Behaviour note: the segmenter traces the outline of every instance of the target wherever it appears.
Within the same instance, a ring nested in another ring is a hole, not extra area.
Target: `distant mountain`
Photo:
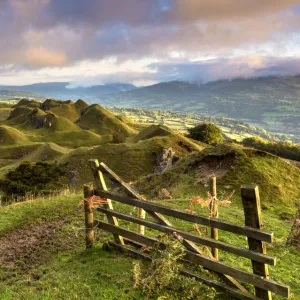
[[[14,93],[19,96],[21,92],[25,95],[22,97],[45,98],[52,98],[65,100],[68,99],[74,99],[83,98],[88,101],[92,101],[97,99],[105,95],[127,91],[133,90],[137,88],[133,84],[120,83],[113,83],[105,85],[97,85],[89,87],[75,87],[73,88],[69,82],[48,82],[46,83],[37,83],[29,85],[17,86],[0,86],[0,91],[9,91],[9,94],[15,97]],[[33,93],[37,95],[31,96],[26,96],[26,93]]]
[[[299,123],[300,125],[300,75],[288,77],[269,77],[246,79],[222,80],[205,84],[193,84],[179,81],[165,82],[146,87],[111,95],[107,95],[101,98],[100,104],[110,106],[134,107],[180,111],[217,116],[221,116],[245,120],[248,122],[262,126],[272,131],[300,134]]]

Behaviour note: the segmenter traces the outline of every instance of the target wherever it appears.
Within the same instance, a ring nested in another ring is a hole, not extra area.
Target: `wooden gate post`
[[[216,200],[217,192],[216,181],[216,177],[214,176],[210,178],[210,192],[212,199],[211,203],[210,204],[211,217],[216,218],[217,218],[218,214],[218,209]],[[211,238],[218,240],[218,229],[216,228],[211,228]],[[219,257],[217,248],[211,248],[212,254],[215,259],[218,260]]]
[[[90,159],[89,162],[92,171],[96,184],[97,189],[101,189],[105,191],[107,191],[108,190],[104,178],[103,174],[99,169],[100,165],[98,160],[96,159]],[[107,214],[108,223],[118,226],[118,222],[117,218]],[[116,234],[113,234],[114,238],[116,242],[122,245],[124,245],[124,241],[122,237]],[[113,206],[111,200],[109,199],[105,199],[107,200],[107,204],[103,204],[104,207],[108,209],[113,210]]]
[[[93,213],[90,201],[88,199],[93,196],[93,184],[85,184],[84,187],[84,197],[85,201],[84,202],[85,222],[85,227],[86,239],[85,237],[86,243],[86,247],[87,249],[92,247],[94,243],[94,222]]]
[[[259,194],[259,190],[257,185],[245,185],[241,187],[241,193],[243,206],[244,210],[245,220],[245,225],[253,228],[262,229],[262,219],[260,199]],[[268,265],[258,262],[252,260],[253,273],[268,279],[269,278]],[[249,249],[261,253],[266,254],[266,247],[264,242],[257,240],[248,237],[248,241]],[[256,295],[258,297],[265,300],[272,300],[271,292],[257,287],[255,287]]]

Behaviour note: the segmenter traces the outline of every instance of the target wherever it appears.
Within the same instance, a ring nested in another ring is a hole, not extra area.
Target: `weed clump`
[[[181,242],[183,238],[174,231],[173,235],[166,235],[160,238],[160,243],[154,246],[151,252],[152,254],[152,262],[150,266],[144,266],[139,263],[135,263],[133,267],[134,287],[137,288],[141,288],[143,293],[147,295],[147,299],[187,299],[214,299],[216,294],[215,290],[195,281],[195,279],[186,277],[180,274],[180,270],[183,265],[182,260],[184,256],[184,248]]]

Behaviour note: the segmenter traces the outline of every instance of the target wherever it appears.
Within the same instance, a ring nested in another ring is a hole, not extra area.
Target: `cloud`
[[[251,63],[252,68],[256,68],[263,64],[261,57],[272,57],[275,52],[277,57],[286,56],[298,52],[300,21],[297,0],[269,0],[263,1],[243,0],[239,1],[229,0],[128,0],[124,1],[112,0],[2,0],[0,4],[0,44],[1,48],[0,59],[0,66],[13,64],[17,68],[30,71],[56,67],[66,68],[84,61],[104,61],[112,57],[120,64],[132,60],[140,60],[144,58],[163,61],[165,66],[179,63],[189,65],[198,58],[218,57],[220,72],[227,72],[222,67],[227,58],[252,54],[244,65],[250,74],[247,66]],[[97,73],[101,77],[102,72],[100,68]],[[117,68],[115,63],[111,68]],[[54,69],[59,73],[63,71]],[[152,79],[145,77],[147,81]]]
[[[253,55],[236,58],[226,58],[214,59],[189,63],[157,63],[150,65],[155,71],[157,81],[180,80],[204,83],[212,81],[222,80],[226,79],[243,78],[274,76],[291,76],[300,74],[300,57],[265,57]]]
[[[26,50],[24,57],[25,59],[25,63],[29,65],[41,67],[46,66],[57,66],[65,64],[67,60],[66,55],[63,53],[51,51],[45,48],[41,47],[34,47]]]

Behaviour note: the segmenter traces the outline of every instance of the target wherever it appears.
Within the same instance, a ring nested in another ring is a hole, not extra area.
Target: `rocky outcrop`
[[[154,173],[157,174],[161,173],[172,166],[174,157],[175,155],[175,151],[171,148],[166,148],[168,149],[163,149],[159,156],[157,160],[157,165],[154,170]]]

